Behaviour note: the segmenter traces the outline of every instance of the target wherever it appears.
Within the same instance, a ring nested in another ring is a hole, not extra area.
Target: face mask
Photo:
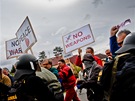
[[[87,68],[92,67],[93,63],[94,62],[89,61],[85,61],[83,62],[85,66],[85,68]]]

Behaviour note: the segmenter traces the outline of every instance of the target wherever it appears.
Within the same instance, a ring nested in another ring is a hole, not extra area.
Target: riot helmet
[[[38,61],[36,57],[30,54],[23,54],[17,59],[16,66],[16,71],[14,76],[14,80],[15,78],[16,80],[20,78],[24,75],[27,75],[35,73],[35,72],[37,69],[37,67]]]
[[[131,32],[133,33],[128,34],[124,40],[123,44],[121,48],[114,53],[119,54],[127,52],[131,50],[135,49],[135,32]]]

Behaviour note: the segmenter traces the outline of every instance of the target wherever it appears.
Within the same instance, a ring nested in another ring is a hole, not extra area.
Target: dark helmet
[[[131,32],[133,33],[128,34],[124,40],[123,44],[121,48],[114,53],[119,54],[127,52],[127,51],[135,49],[135,32]]]
[[[89,53],[85,53],[87,54],[84,54],[82,62],[87,61],[93,62],[95,60],[93,56]]]
[[[37,67],[37,64],[38,62],[36,57],[30,54],[25,54],[21,55],[17,60],[18,60],[16,63],[16,71],[14,77],[16,79],[18,79],[24,75],[27,75],[32,74],[36,71]]]

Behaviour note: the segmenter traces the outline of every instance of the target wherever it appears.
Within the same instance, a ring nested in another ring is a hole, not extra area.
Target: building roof
[[[53,66],[58,65],[58,61],[63,58],[61,57],[63,56],[57,56],[49,59],[53,60],[52,61],[52,64]],[[104,54],[98,53],[100,54],[94,54],[97,56],[101,59],[103,59],[107,57],[105,54]],[[76,60],[77,55],[73,55],[73,57],[69,58],[71,63],[73,63],[74,64]]]
[[[98,53],[100,54],[94,54],[97,56],[101,59],[103,59],[107,57],[105,54],[104,54]]]
[[[63,56],[56,56],[58,57],[49,58],[52,60],[52,64],[53,66],[58,65],[58,61],[63,58],[61,57]],[[75,63],[75,62],[77,55],[72,56],[74,57],[69,58],[71,63]]]

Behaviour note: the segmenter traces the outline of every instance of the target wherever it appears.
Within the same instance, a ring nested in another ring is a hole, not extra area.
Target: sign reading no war
[[[81,28],[74,31],[70,33],[65,35],[62,37],[64,49],[65,53],[67,53],[75,50],[79,48],[87,45],[91,43],[95,42],[91,29],[89,24],[87,25],[86,25],[82,27]]]
[[[6,58],[8,59],[16,57],[23,53],[21,47],[20,46],[17,38],[16,38],[6,41]]]

